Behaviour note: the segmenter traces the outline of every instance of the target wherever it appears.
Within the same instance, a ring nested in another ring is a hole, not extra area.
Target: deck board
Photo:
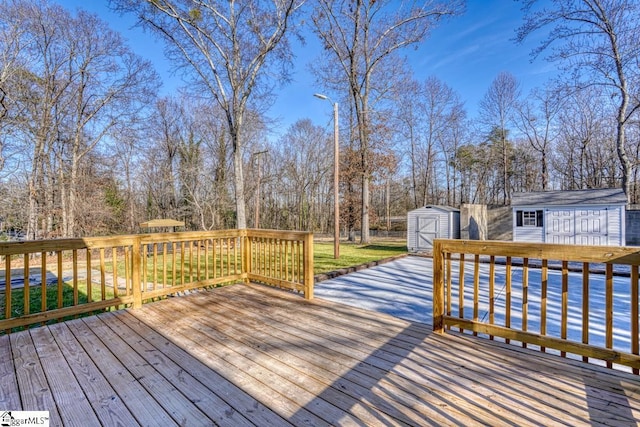
[[[45,408],[50,411],[49,415],[50,423],[55,425],[61,423],[61,419],[59,414],[51,391],[48,384],[40,361],[29,330],[24,332],[10,335],[10,342],[13,355],[13,359],[19,391],[19,396],[23,410],[40,410],[37,408]]]
[[[55,337],[67,363],[85,394],[101,424],[117,426],[137,425],[136,419],[114,390],[109,382],[84,350],[71,331],[67,323],[59,323],[50,326],[51,332]]]
[[[205,367],[189,368],[186,360],[181,361],[183,368],[162,352],[167,351],[166,347],[161,351],[148,342],[143,336],[132,329],[118,316],[108,316],[105,322],[112,330],[116,334],[131,346],[138,356],[170,382],[207,417],[202,420],[209,419],[220,425],[239,427],[254,425],[240,414],[233,410],[235,409],[197,379],[209,374]],[[170,347],[175,345],[171,343],[166,344]],[[234,417],[227,416],[235,412]]]
[[[65,356],[59,348],[53,335],[49,328],[35,328],[30,331],[33,342],[35,348],[53,398],[60,413],[60,417],[72,424],[78,425],[82,424],[88,426],[100,426],[99,421],[81,387],[68,364]]]
[[[121,310],[11,334],[0,339],[0,401],[11,410],[49,410],[53,425],[219,425],[231,426],[342,425],[634,425],[640,422],[640,381],[637,376],[481,338],[453,333],[442,336],[432,333],[429,326],[358,308],[318,299],[309,302],[293,294],[256,285],[233,285],[150,303],[137,310]]]
[[[118,401],[122,402],[136,419],[138,424],[152,426],[155,422],[164,425],[177,425],[157,401],[146,390],[140,383],[109,349],[111,342],[107,345],[86,325],[81,318],[67,323],[75,338],[83,348],[89,358],[94,361],[101,374],[110,385],[117,397]],[[48,410],[45,406],[41,410]]]
[[[19,392],[13,358],[11,351],[10,339],[9,335],[0,336],[0,408],[13,408],[16,410],[21,410],[22,406],[20,401]]]
[[[214,370],[213,370],[197,357],[198,352],[190,353],[184,348],[177,345],[128,312],[123,311],[110,316],[126,324],[155,348],[160,350],[162,354],[179,365],[182,370],[196,378],[206,387],[226,402],[229,396],[233,396],[233,410],[225,411],[225,417],[231,425],[238,425],[244,421],[239,421],[235,424],[239,417],[245,418],[254,425],[279,425],[283,423],[282,418],[256,400],[236,385],[228,381]]]

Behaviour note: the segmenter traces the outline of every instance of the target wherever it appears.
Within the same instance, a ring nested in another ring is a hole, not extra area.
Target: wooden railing
[[[311,233],[258,230],[225,230],[220,231],[146,234],[123,236],[0,243],[0,256],[4,270],[0,269],[0,331],[8,333],[17,328],[114,308],[127,307],[137,308],[147,301],[194,289],[243,281],[253,281],[300,292],[308,299],[313,298],[313,237]]]
[[[585,362],[594,359],[604,361],[609,368],[615,364],[630,367],[637,375],[640,368],[639,343],[639,282],[640,248],[627,247],[585,246],[484,241],[435,240],[433,252],[434,277],[433,314],[433,330],[440,333],[454,329],[535,348],[544,351],[554,351],[562,356],[582,357]]]
[[[258,232],[249,230],[247,237],[246,246],[247,250],[245,271],[246,269],[248,281],[260,282],[296,291],[303,292],[307,299],[313,298],[313,236],[309,234],[301,235],[296,232],[290,232],[262,230]]]

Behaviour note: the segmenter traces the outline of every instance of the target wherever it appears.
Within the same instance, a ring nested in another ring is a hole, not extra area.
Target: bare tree
[[[233,149],[234,178],[237,224],[237,228],[246,228],[243,164],[245,115],[250,101],[268,93],[272,85],[266,78],[270,72],[282,79],[286,76],[286,67],[291,57],[287,36],[292,28],[293,18],[300,5],[300,0],[257,0],[248,2],[205,0],[113,0],[112,4],[120,11],[135,13],[142,25],[159,35],[167,42],[169,56],[181,66],[186,67],[195,75],[194,79],[201,92],[209,94],[224,112]]]
[[[131,119],[154,93],[154,75],[148,63],[141,60],[130,52],[119,35],[112,31],[95,16],[82,12],[74,16],[60,6],[16,0],[4,5],[0,20],[19,23],[21,30],[21,58],[11,77],[10,94],[19,114],[14,114],[12,142],[23,144],[23,153],[32,153],[22,159],[29,168],[27,222],[28,238],[34,238],[42,232],[57,234],[68,236],[76,235],[80,180],[93,178],[98,175],[88,167],[89,175],[83,172],[83,160],[92,164],[102,156],[88,156],[116,125]]]
[[[32,59],[24,48],[29,42],[25,35],[26,29],[22,24],[22,19],[15,19],[18,14],[16,10],[17,6],[12,2],[0,2],[0,171],[4,168],[7,154],[6,150],[8,142],[7,135],[10,131],[12,118],[16,118],[21,114],[14,109],[17,105],[11,87],[15,85],[17,76],[21,73],[24,63],[29,63]]]
[[[569,2],[561,0],[552,0],[551,6],[535,10],[538,0],[522,0],[526,14],[525,23],[519,28],[517,38],[521,42],[531,34],[547,27],[552,27],[547,36],[533,53],[537,55],[544,51],[550,51],[549,60],[560,61],[564,69],[572,74],[572,79],[582,77],[584,82],[579,86],[594,85],[601,85],[611,90],[611,95],[617,97],[618,105],[616,117],[616,149],[622,169],[622,186],[629,200],[633,164],[629,158],[626,145],[625,128],[631,118],[640,108],[640,99],[635,96],[640,88],[640,69],[637,64],[640,53],[640,44],[638,37],[640,30],[640,4],[635,0],[578,0]]]
[[[371,111],[375,104],[375,99],[386,92],[395,73],[390,72],[383,77],[374,79],[374,74],[393,66],[398,52],[425,39],[428,33],[441,18],[462,11],[462,1],[409,1],[393,2],[388,0],[376,1],[319,0],[313,19],[314,30],[324,45],[327,59],[333,66],[331,73],[322,80],[345,83],[348,88],[356,119],[362,180],[361,229],[361,243],[369,242],[369,187],[372,171],[369,157],[371,125]]]
[[[493,143],[498,143],[501,154],[500,162],[500,166],[502,173],[502,201],[505,205],[510,198],[509,177],[509,167],[508,144],[507,138],[508,130],[508,125],[512,121],[520,92],[519,85],[515,77],[511,74],[507,72],[501,72],[494,80],[480,103],[480,122],[489,128],[488,134]]]
[[[451,174],[449,159],[453,157],[456,147],[459,142],[455,129],[464,118],[465,114],[462,104],[457,94],[447,85],[435,77],[428,77],[422,85],[412,79],[401,85],[395,90],[396,96],[395,138],[401,138],[400,149],[407,153],[411,177],[413,198],[413,209],[431,203],[441,203],[440,197],[443,196],[442,187],[447,187],[446,194],[442,199],[448,203],[452,203],[450,178],[455,179]]]
[[[78,186],[80,163],[115,127],[134,120],[140,109],[147,105],[155,95],[157,77],[150,64],[136,55],[125,45],[120,35],[110,30],[106,24],[94,15],[79,11],[76,17],[63,18],[59,24],[63,32],[62,47],[59,43],[55,49],[65,48],[68,56],[66,64],[66,77],[69,81],[68,91],[62,108],[68,130],[66,165],[67,163],[65,200],[62,204],[63,216],[63,236],[76,236],[75,225],[77,212]]]
[[[268,224],[292,229],[325,232],[329,229],[330,211],[325,207],[331,204],[332,174],[332,157],[326,155],[332,148],[332,138],[326,129],[313,125],[309,119],[303,119],[292,124],[276,144],[271,145],[263,163],[265,167],[264,180],[265,188],[269,188],[270,205],[282,214],[270,215],[265,212]]]
[[[615,109],[608,102],[610,98],[601,86],[593,86],[581,90],[565,93],[565,104],[558,116],[558,141],[556,145],[555,168],[562,179],[565,188],[574,189],[597,188],[611,186],[617,179],[618,168],[611,168],[611,160],[615,158],[615,131],[612,127],[614,123],[611,119]]]
[[[540,156],[541,190],[547,190],[549,185],[549,162],[548,157],[550,149],[558,134],[557,118],[563,106],[563,99],[562,92],[548,88],[542,90],[534,89],[526,100],[516,106],[515,124],[519,131],[524,135],[531,146]]]

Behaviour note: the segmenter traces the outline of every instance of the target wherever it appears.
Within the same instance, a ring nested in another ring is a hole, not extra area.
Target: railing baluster
[[[64,288],[63,275],[63,251],[57,251],[57,308],[63,308],[63,292]]]
[[[157,275],[158,269],[157,262],[158,256],[157,243],[153,243],[152,245],[153,249],[153,255],[152,253],[153,261],[152,259],[153,276],[152,281],[153,279],[152,289],[155,290],[157,289],[158,281],[158,273]]]
[[[548,260],[543,258],[542,262],[541,277],[541,295],[540,306],[540,335],[546,335],[547,331],[547,304],[548,282]],[[540,347],[541,352],[545,352],[547,349],[543,346]]]
[[[119,278],[117,264],[118,266],[118,251],[116,247],[111,247],[112,267],[113,286],[113,290],[114,298],[119,298]],[[116,305],[115,308],[117,311],[120,307],[120,305]],[[126,281],[125,286],[126,288]]]
[[[479,273],[480,255],[476,254],[474,258],[474,268],[473,291],[473,320],[478,322],[479,318],[479,308],[480,280]],[[477,336],[477,332],[473,331],[474,336]]]
[[[506,257],[505,276],[505,290],[506,294],[505,305],[505,327],[510,329],[511,325],[511,312],[512,290],[512,256]],[[510,339],[506,338],[506,343],[510,343]]]
[[[582,344],[589,344],[589,325],[590,321],[589,316],[589,302],[590,298],[589,285],[589,263],[585,262],[582,266],[582,335]],[[588,362],[589,358],[583,355],[583,361]]]
[[[170,243],[171,247],[171,287],[175,287],[177,278],[176,276],[177,272],[177,246],[176,242],[173,241]]]
[[[528,262],[528,258],[523,258],[522,275],[522,323],[521,328],[523,331],[527,331],[528,325]],[[522,347],[527,349],[527,343],[522,341]]]
[[[23,314],[26,315],[30,314],[30,279],[29,274],[30,276],[29,254],[24,254],[23,283],[24,283],[23,290],[23,295],[24,299],[23,306]]]
[[[234,254],[235,240],[231,238],[227,238],[226,255],[226,275],[234,274],[235,270],[235,263]]]
[[[297,273],[296,282],[301,282],[303,278],[302,275],[302,270],[301,266],[303,257],[301,250],[301,245],[299,241],[296,242],[297,250]]]
[[[142,292],[147,292],[148,270],[148,255],[149,257],[148,249],[148,245],[144,244],[141,249],[142,255],[142,259],[140,260],[141,264],[142,271],[141,273],[142,277],[140,279],[142,287]]]
[[[568,293],[568,261],[564,260],[562,262],[562,278],[561,301],[561,339],[567,339],[568,327],[568,302],[569,298]],[[566,352],[561,350],[561,356],[566,358]]]
[[[78,260],[77,251],[75,248],[72,252],[72,268],[73,274],[72,272],[73,280],[73,305],[76,306],[79,304],[79,294],[78,271]]]
[[[465,253],[461,253],[459,260],[459,284],[460,282],[459,289],[459,317],[464,319],[464,291],[465,287],[464,278],[464,265]],[[461,326],[458,331],[462,332],[464,330]]]
[[[105,301],[106,297],[106,277],[105,254],[105,250],[104,248],[100,248],[99,252],[100,256],[100,273],[101,295],[101,300]]]
[[[193,260],[194,244],[195,242],[190,240],[188,243],[188,251],[189,257],[188,255],[189,273],[189,283],[193,283]]]
[[[491,255],[490,258],[490,263],[489,268],[490,266],[489,277],[489,324],[493,325],[495,322],[495,256]],[[488,337],[492,340],[494,339],[493,334]]]
[[[640,354],[640,347],[639,324],[640,319],[639,310],[639,274],[638,265],[631,266],[630,283],[630,287],[631,299],[630,303],[631,307],[630,328],[630,332],[631,352],[636,355]],[[640,373],[640,368],[633,368],[633,373],[637,375]]]
[[[87,302],[93,302],[92,290],[92,286],[91,265],[91,252],[90,248],[85,250],[86,256],[85,254],[86,260],[85,264],[86,272],[86,284]]]
[[[201,273],[202,273],[201,268],[202,268],[201,261],[201,252],[202,240],[196,240],[196,271],[196,281],[198,282],[202,280]]]
[[[613,265],[607,262],[606,267],[605,290],[605,329],[606,341],[605,346],[609,349],[613,349]],[[607,367],[612,368],[612,362],[607,361]]]
[[[204,248],[204,267],[205,271],[204,276],[205,274],[204,280],[208,281],[210,277],[210,273],[209,268],[210,267],[209,258],[210,239],[205,239],[204,242],[205,247]]]
[[[12,255],[5,255],[5,319],[10,319],[12,316],[12,307],[13,303],[12,298],[12,287],[11,278],[12,274],[11,267],[11,261]],[[7,334],[11,332],[11,328],[4,330]]]
[[[181,277],[180,285],[184,285],[185,283],[185,242],[183,241],[181,242],[180,243],[180,279]]]
[[[446,254],[446,315],[451,317],[452,313],[452,255],[449,251]]]
[[[130,259],[132,250],[130,252],[129,246],[125,246],[124,251],[125,278],[125,285],[126,289],[125,293],[127,296],[131,295],[133,290],[131,272],[131,259]]]
[[[213,247],[213,268],[214,278],[221,277],[218,273],[218,254],[220,253],[220,249],[219,247],[220,243],[220,239],[215,239]]]
[[[41,251],[41,272],[40,270],[41,277],[41,308],[40,306],[41,312],[47,311],[47,266],[46,251]]]
[[[162,288],[164,288],[168,287],[167,272],[167,253],[169,249],[168,247],[168,243],[163,241],[162,246],[162,266],[163,264],[162,273]]]
[[[233,247],[234,249],[234,274],[238,274],[238,264],[239,260],[238,251],[238,239],[237,237],[233,239],[234,243]]]

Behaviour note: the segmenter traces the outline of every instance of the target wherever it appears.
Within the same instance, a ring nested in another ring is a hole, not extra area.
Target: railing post
[[[433,246],[433,331],[440,334],[444,333],[444,315],[445,311],[444,290],[444,254],[442,250],[442,243],[435,239]]]
[[[140,272],[141,267],[143,260],[141,259],[142,255],[141,250],[141,240],[139,237],[135,237],[133,242],[132,249],[132,276],[133,305],[133,309],[142,307],[142,294]]]
[[[249,274],[251,270],[251,241],[248,230],[244,229],[245,230],[241,230],[240,236],[242,248],[242,276],[245,283],[249,283]]]
[[[313,233],[307,233],[304,238],[303,250],[304,280],[304,295],[305,299],[310,300],[314,298],[314,274],[313,251]]]

